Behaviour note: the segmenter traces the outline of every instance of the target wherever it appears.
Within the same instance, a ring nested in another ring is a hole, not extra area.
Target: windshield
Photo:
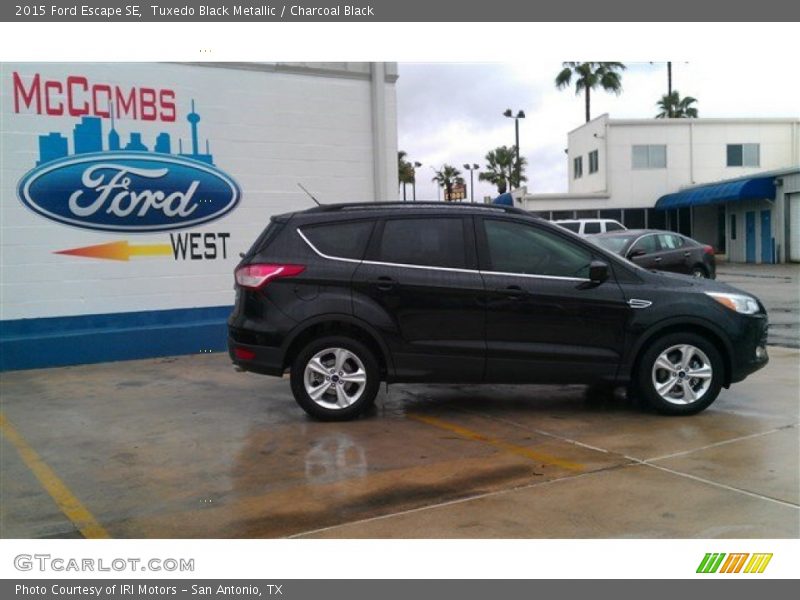
[[[624,249],[634,236],[615,235],[613,236],[594,236],[586,238],[605,249],[621,255]]]

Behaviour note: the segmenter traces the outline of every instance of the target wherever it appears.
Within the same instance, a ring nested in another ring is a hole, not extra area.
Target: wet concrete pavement
[[[760,265],[722,262],[718,264],[717,279],[755,295],[760,299],[767,309],[770,322],[768,340],[768,344],[800,348],[800,264],[794,263],[790,264]]]
[[[217,354],[7,373],[1,379],[2,405],[0,531],[3,537],[212,537],[676,537],[791,538],[800,535],[798,350],[772,347],[770,366],[723,393],[711,409],[691,418],[670,418],[643,412],[623,398],[589,402],[581,386],[393,386],[381,393],[373,413],[353,423],[320,423],[308,419],[291,398],[288,381],[233,371],[226,356]]]

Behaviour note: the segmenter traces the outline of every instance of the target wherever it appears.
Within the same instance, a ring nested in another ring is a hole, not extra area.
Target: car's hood
[[[672,288],[679,287],[686,287],[686,291],[707,292],[722,292],[746,294],[755,297],[754,295],[732,286],[712,279],[698,278],[688,275],[658,271],[644,271],[647,281],[654,285],[661,285]]]

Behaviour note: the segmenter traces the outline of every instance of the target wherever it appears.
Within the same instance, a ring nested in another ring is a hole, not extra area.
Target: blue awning
[[[514,206],[513,197],[511,193],[504,193],[499,195],[493,200],[493,204],[503,205],[510,206]]]
[[[655,205],[655,209],[672,209],[695,206],[711,205],[734,201],[746,200],[775,199],[776,191],[773,176],[730,181],[705,185],[665,195],[658,199]]]

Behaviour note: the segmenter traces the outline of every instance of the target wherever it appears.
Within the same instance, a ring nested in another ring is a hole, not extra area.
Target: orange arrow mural
[[[173,251],[170,244],[150,244],[132,245],[126,240],[123,241],[113,242],[90,246],[64,250],[53,252],[58,254],[110,260],[125,261],[129,261],[132,256],[153,256],[172,255]]]

